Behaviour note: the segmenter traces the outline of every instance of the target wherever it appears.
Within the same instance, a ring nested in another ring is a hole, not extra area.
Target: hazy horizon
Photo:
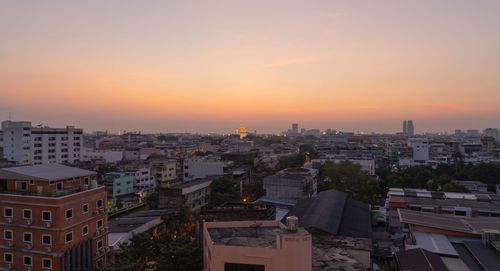
[[[500,128],[500,15],[500,1],[385,1],[364,2],[344,1],[251,1],[170,2],[160,1],[2,1],[0,7],[0,119],[7,120],[11,111],[13,120],[27,120],[55,127],[74,125],[87,131],[100,130],[116,131],[230,133],[242,123],[249,131],[261,133],[278,133],[290,128],[291,123],[298,123],[301,127],[349,131],[394,133],[401,131],[403,119],[413,119],[416,133],[433,132],[451,132],[455,129]]]

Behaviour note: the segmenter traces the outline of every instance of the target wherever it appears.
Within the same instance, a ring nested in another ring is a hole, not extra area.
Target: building
[[[107,163],[115,163],[121,161],[123,158],[123,151],[119,150],[98,149],[90,148],[83,148],[82,157],[81,156],[81,161],[90,161],[101,160]]]
[[[488,191],[488,185],[484,183],[477,181],[459,181],[455,180],[454,183],[461,185],[467,188],[470,192],[475,193],[487,193]]]
[[[121,198],[129,195],[134,194],[134,175],[126,172],[111,172],[104,175],[104,185],[105,185],[109,203],[107,205],[113,206],[117,206],[119,202],[122,202]]]
[[[403,134],[405,134],[405,136],[408,132],[407,124],[407,120],[404,120],[403,123]]]
[[[260,221],[205,222],[203,226],[203,252],[204,270],[209,271],[220,271],[245,270],[262,271],[266,270],[281,271],[312,271],[312,241],[311,234],[302,228],[298,227],[291,221],[287,228],[280,221]]]
[[[263,179],[263,188],[265,191],[265,197],[268,199],[282,200],[293,201],[314,196],[317,192],[317,182],[315,170],[304,168],[289,168],[281,171],[274,175],[268,176]]]
[[[20,121],[16,122],[9,120],[2,122],[4,157],[10,161],[15,162],[19,165],[32,165],[62,163],[75,163],[80,161],[81,149],[83,142],[82,129],[75,128],[74,126],[68,126],[64,128],[36,127],[31,127],[31,122],[25,121]]]
[[[413,161],[422,163],[426,163],[429,159],[429,143],[428,139],[424,138],[410,138],[409,141],[408,145],[412,148],[413,152]]]
[[[187,159],[183,161],[183,181],[187,182],[192,180],[205,178],[208,176],[223,176],[223,171],[224,163],[220,161],[198,158],[190,158],[192,159]]]
[[[205,206],[208,202],[208,198],[210,194],[210,185],[214,179],[214,177],[209,177],[184,183],[182,183],[160,191],[159,208],[176,208],[180,206],[185,206],[192,212],[199,212],[201,208]]]
[[[133,180],[134,192],[136,193],[140,193],[138,192],[149,194],[154,192],[156,187],[156,181],[153,175],[152,175],[149,167],[140,167],[132,169],[127,169],[126,171],[126,175],[133,176]]]
[[[408,136],[414,136],[415,132],[414,129],[414,125],[412,120],[408,120],[407,125],[407,132]]]
[[[296,123],[292,124],[292,133],[297,134],[299,133],[299,130],[298,125],[299,124]]]
[[[151,174],[156,180],[157,184],[161,187],[169,187],[178,183],[179,181],[177,177],[177,161],[174,159],[155,159],[150,161]]]
[[[105,187],[97,185],[95,172],[80,169],[57,164],[4,168],[0,170],[0,209],[2,213],[0,217],[0,231],[3,236],[0,240],[0,254],[3,259],[0,263],[0,269],[7,270],[94,270],[106,261],[107,243],[107,215],[105,206],[106,198]]]

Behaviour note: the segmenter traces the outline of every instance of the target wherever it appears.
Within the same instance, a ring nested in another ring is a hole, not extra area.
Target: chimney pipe
[[[295,232],[297,231],[298,223],[298,217],[294,216],[288,216],[286,219],[286,228],[288,232]]]

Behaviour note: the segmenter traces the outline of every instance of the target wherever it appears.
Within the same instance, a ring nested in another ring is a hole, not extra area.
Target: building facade
[[[94,270],[106,262],[107,244],[107,215],[105,207],[106,195],[104,187],[97,185],[95,172],[54,164],[0,169],[0,184],[2,192],[0,194],[0,258],[0,270]]]
[[[3,139],[4,157],[10,161],[15,162],[19,165],[30,165],[62,163],[75,163],[80,161],[81,149],[83,145],[83,141],[82,130],[71,126],[64,128],[36,127],[32,127],[31,122],[23,121],[15,122],[9,121],[2,122]]]

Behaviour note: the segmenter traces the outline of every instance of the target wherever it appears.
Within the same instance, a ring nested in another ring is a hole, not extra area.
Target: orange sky
[[[455,128],[473,128],[500,127],[500,28],[500,1],[367,1],[320,1],[316,2],[266,1],[184,1],[180,4],[161,1],[87,1],[79,4],[66,1],[7,1],[0,3],[0,118],[7,119],[10,111],[14,120],[29,120],[54,126],[74,124],[87,130],[141,130],[151,132],[229,132],[242,122],[251,131],[280,132],[296,121],[306,128],[388,132],[400,131],[402,119],[414,119],[417,132],[434,131],[450,131]]]

